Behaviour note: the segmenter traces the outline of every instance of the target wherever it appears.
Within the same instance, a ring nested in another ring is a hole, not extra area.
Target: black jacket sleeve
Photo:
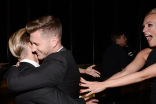
[[[54,61],[49,61],[45,63],[39,67],[34,69],[26,70],[28,71],[22,71],[21,73],[21,69],[17,68],[19,67],[14,66],[9,69],[11,71],[9,71],[7,80],[8,84],[8,88],[14,91],[19,92],[19,91],[32,90],[44,87],[54,87],[58,85],[62,80],[66,71],[66,67],[64,62],[56,60],[52,60]]]

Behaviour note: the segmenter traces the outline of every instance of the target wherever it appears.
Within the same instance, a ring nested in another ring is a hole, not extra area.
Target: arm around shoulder
[[[11,73],[10,71],[7,81],[8,79],[8,88],[14,91],[19,92],[19,91],[32,90],[44,87],[49,87],[47,86],[54,87],[61,81],[63,77],[65,72],[65,67],[64,69],[63,65],[59,65],[62,64],[58,61],[56,61],[54,62],[49,63],[49,62],[44,64],[39,67],[34,69],[30,69],[26,71],[21,71],[21,72],[17,70],[13,70],[15,69],[19,69],[15,67],[14,66],[11,70]]]

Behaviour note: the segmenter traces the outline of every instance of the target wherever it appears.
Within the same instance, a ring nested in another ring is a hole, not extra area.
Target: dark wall
[[[8,39],[7,35],[8,37],[7,33],[8,29],[7,31],[7,20],[8,22],[7,17],[7,12],[8,14],[7,7],[7,1],[5,1],[4,0],[3,5],[0,6],[1,14],[0,18],[1,16],[1,21],[0,26],[1,24],[0,29],[1,30],[0,37],[0,63],[4,62],[2,63],[4,63],[8,62],[7,51],[7,37]]]
[[[148,0],[148,2],[145,0],[141,0],[136,2],[132,1],[120,0],[109,0],[105,1],[95,0],[46,0],[42,1],[38,0],[8,0],[4,2],[2,7],[1,5],[1,31],[0,40],[1,44],[0,59],[1,62],[8,62],[11,64],[15,64],[17,60],[13,57],[7,49],[8,39],[11,35],[19,29],[25,27],[26,23],[39,17],[47,15],[52,15],[55,17],[59,18],[62,24],[63,28],[63,32],[62,43],[67,49],[71,50],[76,61],[79,64],[101,63],[102,59],[102,55],[106,48],[111,44],[110,39],[110,35],[114,32],[118,30],[126,31],[128,35],[128,45],[132,47],[137,52],[146,47],[148,47],[146,40],[142,32],[142,24],[145,14],[150,10],[154,8],[155,4],[150,2],[153,0]]]

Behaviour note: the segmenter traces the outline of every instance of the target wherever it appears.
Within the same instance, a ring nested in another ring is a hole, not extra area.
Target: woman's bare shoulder
[[[151,48],[146,48],[144,49],[139,52],[139,56],[142,56],[146,61],[149,54],[152,50]]]

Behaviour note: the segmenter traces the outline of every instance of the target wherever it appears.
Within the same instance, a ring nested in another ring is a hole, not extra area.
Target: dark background
[[[93,63],[97,64],[102,62],[102,55],[106,48],[111,44],[110,39],[110,35],[117,30],[121,30],[126,32],[128,36],[128,46],[131,46],[136,53],[142,49],[148,47],[147,42],[142,32],[142,24],[145,14],[150,10],[156,7],[154,0],[140,0],[136,1],[132,0],[7,0],[2,2],[0,7],[1,11],[1,22],[0,45],[0,63],[10,63],[11,65],[16,63],[16,59],[11,55],[8,49],[8,40],[10,36],[15,32],[21,28],[25,27],[26,23],[39,17],[47,15],[51,15],[60,19],[63,27],[63,33],[62,42],[63,46],[72,51],[77,64],[93,64]]]

